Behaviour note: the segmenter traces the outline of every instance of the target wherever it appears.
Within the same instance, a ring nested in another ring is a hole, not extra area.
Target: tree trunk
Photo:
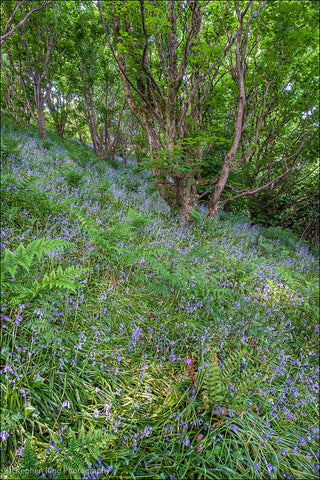
[[[42,93],[41,87],[41,83],[39,81],[34,83],[34,98],[37,110],[37,116],[36,120],[39,131],[41,138],[45,139],[46,137],[45,118],[44,111],[44,107],[45,99]],[[32,113],[31,110],[30,113]]]
[[[57,135],[61,138],[63,138],[64,128],[65,127],[60,124],[58,124],[56,125],[56,129]]]
[[[125,150],[126,149],[122,148],[122,161],[123,165],[127,164],[127,159],[125,154]]]
[[[209,203],[209,210],[208,215],[215,217],[220,209],[219,202],[220,197],[225,187],[229,174],[229,170],[233,160],[237,152],[243,130],[242,131],[244,113],[246,98],[244,80],[244,66],[243,62],[245,57],[246,45],[241,48],[241,42],[243,30],[243,16],[241,22],[238,32],[236,46],[236,80],[238,84],[239,92],[238,109],[235,121],[235,133],[233,143],[229,151],[225,156],[219,176],[218,182]],[[248,21],[247,28],[250,23]]]
[[[224,167],[221,172],[220,174],[219,181],[214,190],[214,192],[209,202],[209,215],[213,217],[216,217],[220,207],[219,206],[219,201],[221,194],[225,187],[229,174],[229,169],[227,165],[224,165]]]
[[[99,145],[97,129],[92,101],[91,97],[84,99],[85,115],[87,119],[89,126],[90,133],[94,150],[96,155],[99,155]]]
[[[92,119],[90,115],[87,117],[88,121],[91,138],[94,150],[96,155],[98,154],[98,151],[96,137],[94,125]]]
[[[56,129],[57,135],[61,138],[63,138],[65,127],[67,120],[67,114],[65,113],[61,113],[60,118],[60,122],[56,124]]]
[[[42,102],[38,105],[37,106],[37,115],[38,113],[37,119],[37,123],[40,135],[44,140],[46,137],[45,118],[43,106]]]
[[[186,226],[190,223],[192,210],[196,210],[197,208],[199,197],[195,183],[194,178],[189,178],[176,176],[174,179],[175,195],[175,201],[178,206],[179,210],[180,220],[181,225]]]
[[[103,157],[104,155],[104,151],[102,142],[98,142],[98,155],[99,157]]]
[[[180,212],[180,221],[181,225],[185,226],[189,225],[191,218],[191,212],[197,208],[198,199],[196,195],[195,196],[193,192],[186,190],[180,207],[179,214]]]
[[[77,130],[77,134],[78,132],[79,139],[81,143],[82,145],[83,143],[83,141],[81,131],[79,125],[79,124],[76,118],[75,119],[75,123]]]
[[[30,120],[31,116],[29,115],[27,115],[26,118],[25,122],[25,126],[29,131],[30,125]]]

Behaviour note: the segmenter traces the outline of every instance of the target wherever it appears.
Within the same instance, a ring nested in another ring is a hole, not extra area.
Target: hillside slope
[[[1,188],[2,234],[2,365],[1,478],[26,478],[26,469],[36,468],[35,478],[145,478],[160,479],[315,478],[319,465],[318,438],[318,262],[308,247],[289,232],[276,228],[262,229],[239,217],[223,214],[216,220],[201,221],[204,212],[199,211],[190,227],[182,229],[177,218],[161,200],[147,172],[136,166],[134,161],[125,166],[118,162],[111,164],[94,156],[90,148],[71,140],[61,140],[52,135],[43,143],[36,135],[14,127],[9,122],[2,125],[2,183]]]

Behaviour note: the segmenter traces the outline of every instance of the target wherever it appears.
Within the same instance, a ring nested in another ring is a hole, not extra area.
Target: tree
[[[1,71],[3,78],[1,85],[1,99],[8,113],[13,119],[16,126],[20,123],[28,127],[29,125],[31,115],[25,104],[24,99],[23,86],[20,78],[11,67],[7,54],[1,54],[0,57]]]
[[[290,33],[298,27],[303,46],[313,31],[298,13],[286,2],[270,2],[262,1],[208,2],[197,0],[159,2],[155,0],[121,1],[106,2],[99,1],[98,6],[107,42],[116,60],[127,101],[133,113],[147,134],[150,154],[150,166],[161,195],[171,207],[179,207],[182,223],[187,223],[200,198],[213,191],[209,204],[209,215],[214,216],[227,201],[256,193],[283,179],[294,166],[294,159],[300,158],[302,151],[315,134],[315,129],[302,122],[290,137],[288,122],[286,131],[291,147],[269,163],[259,145],[272,144],[278,133],[272,126],[279,114],[278,110],[284,97],[278,93],[284,88],[293,49],[289,48]],[[208,145],[215,145],[215,135],[211,136],[206,117],[210,108],[215,108],[215,93],[222,86],[222,79],[228,83],[230,78],[234,84],[230,90],[232,97],[225,109],[224,119],[232,113],[235,119],[233,127],[228,121],[228,145],[215,177],[202,179],[203,157]],[[257,169],[254,188],[236,188],[227,182],[231,174],[247,167]],[[282,10],[287,12],[286,28],[277,30],[278,16]],[[235,194],[221,201],[221,197],[229,187]],[[265,39],[268,30],[273,31],[272,46]],[[208,186],[207,190],[198,192],[204,185]],[[316,6],[310,6],[315,13]]]
[[[222,11],[219,4],[215,10],[223,15],[214,20],[215,34],[212,27],[206,33],[208,43],[200,34],[203,27],[203,12],[208,2],[191,1],[183,2],[146,2],[142,0],[131,2],[109,2],[105,5],[99,1],[98,5],[107,40],[118,66],[126,98],[131,110],[147,134],[150,154],[150,165],[160,194],[171,207],[178,206],[183,224],[187,223],[192,209],[196,207],[198,200],[197,186],[201,183],[199,178],[201,153],[206,143],[206,137],[201,133],[203,107],[208,94],[219,77],[220,67],[228,51],[235,40],[234,36],[226,37],[225,30],[230,12],[227,6]],[[222,49],[218,43],[223,36],[225,40]],[[107,26],[112,25],[112,38]]]
[[[304,154],[310,143],[317,137],[319,124],[305,113],[315,108],[314,101],[317,89],[316,74],[318,66],[318,44],[314,33],[318,18],[318,7],[309,2],[302,11],[297,3],[289,5],[289,2],[276,2],[266,6],[261,23],[256,25],[254,34],[248,40],[248,54],[245,58],[243,74],[244,110],[239,130],[240,142],[238,156],[233,162],[225,157],[217,186],[209,204],[209,214],[214,215],[227,202],[247,196],[249,209],[257,208],[256,201],[251,196],[265,190],[276,192],[280,197],[287,188],[291,172],[299,168],[302,174],[307,162]],[[230,58],[232,77],[240,89],[238,67]],[[242,185],[226,184],[233,172],[237,172],[242,180]],[[223,186],[231,192],[220,202]],[[236,60],[239,55],[236,50]]]
[[[62,56],[59,62],[55,64],[55,69],[54,76],[48,79],[49,93],[46,101],[46,105],[50,113],[50,117],[58,136],[62,138],[64,134],[68,119],[73,110],[77,104],[77,95],[75,91],[75,87],[69,80],[70,73],[73,69],[70,60],[73,60],[74,45],[73,36],[69,30],[67,39],[64,39],[64,47]],[[70,10],[68,7],[68,15],[70,14]]]
[[[61,78],[52,85],[52,82],[51,85],[50,92],[48,97],[46,103],[50,112],[52,120],[56,130],[58,136],[62,138],[63,137],[69,114],[74,96],[73,92],[68,89],[68,85]]]
[[[38,128],[42,139],[46,137],[44,108],[51,91],[51,81],[55,71],[55,67],[60,61],[63,51],[63,43],[58,41],[59,32],[65,26],[63,20],[63,10],[68,2],[63,4],[51,3],[27,18],[24,22],[21,29],[19,37],[13,35],[9,38],[5,40],[5,49],[12,73],[18,79],[23,91],[23,100]],[[32,7],[32,3],[25,6],[26,11]]]
[[[199,201],[208,199],[210,216],[215,216],[222,207],[238,205],[248,210],[252,220],[257,220],[263,208],[264,223],[274,223],[291,187],[314,171],[316,163],[312,157],[319,125],[319,111],[315,100],[319,73],[317,31],[319,3],[305,0],[303,10],[298,2],[255,0],[167,0],[102,0],[95,2],[41,2],[9,0],[2,8],[5,40],[1,58],[2,84],[2,101],[17,123],[35,121],[43,138],[47,111],[60,137],[66,130],[78,134],[82,142],[90,134],[96,155],[113,158],[120,150],[125,161],[127,151],[133,148],[152,172],[160,195],[173,208],[179,210],[182,224],[187,224]],[[295,199],[304,198],[298,188]]]
[[[7,0],[1,4],[1,22],[1,26],[3,25],[2,33],[4,34],[0,36],[0,47],[2,46],[5,40],[9,37],[18,29],[23,25],[31,14],[41,9],[53,1],[51,0],[44,0],[40,6],[38,1],[34,2],[27,0],[19,0],[13,1]],[[14,17],[18,14],[16,18],[25,6],[25,12],[21,18],[16,25],[12,25],[16,19]],[[29,11],[30,4],[35,6]]]
[[[90,4],[73,5],[73,26],[70,33],[73,40],[74,46],[65,64],[65,73],[69,87],[76,94],[77,110],[81,116],[86,118],[90,133],[92,144],[96,154],[102,157],[109,157],[113,160],[117,150],[121,150],[125,162],[125,153],[127,145],[127,138],[125,134],[124,121],[128,116],[129,110],[123,95],[121,83],[116,69],[113,64],[114,62],[110,55],[110,50],[104,46],[104,35],[99,14],[94,5]],[[75,122],[79,123],[76,117]]]

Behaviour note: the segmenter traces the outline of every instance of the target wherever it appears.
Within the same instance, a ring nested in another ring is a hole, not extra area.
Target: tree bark
[[[63,138],[65,128],[67,120],[67,114],[61,114],[60,122],[57,125],[56,123],[56,127],[57,135],[61,138]]]
[[[34,98],[37,110],[37,116],[36,120],[40,135],[44,140],[46,137],[46,129],[45,120],[44,109],[44,105],[46,98],[43,96],[40,82],[34,84]]]
[[[235,131],[233,143],[229,151],[224,158],[218,181],[209,203],[209,208],[208,215],[215,218],[220,208],[219,201],[227,182],[231,165],[237,152],[241,137],[245,128],[243,120],[246,102],[245,83],[245,67],[246,55],[249,32],[249,28],[253,18],[257,16],[265,4],[265,2],[258,7],[255,13],[253,9],[253,1],[249,1],[244,11],[241,12],[237,7],[237,12],[238,20],[240,25],[237,32],[235,51],[236,63],[235,67],[231,64],[232,75],[237,82],[239,90],[239,94],[238,109],[235,121]],[[251,6],[251,11],[245,27],[244,22],[245,15]]]
[[[44,113],[43,104],[41,105],[37,106],[37,114],[38,114],[37,118],[37,122],[40,135],[44,140],[46,137],[45,117]]]

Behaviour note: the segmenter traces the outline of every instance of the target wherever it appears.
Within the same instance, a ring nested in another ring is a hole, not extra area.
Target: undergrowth
[[[317,477],[319,467],[318,390],[318,267],[316,259],[305,244],[287,230],[252,226],[242,218],[223,213],[219,220],[202,221],[203,212],[195,212],[191,227],[183,228],[161,199],[147,171],[138,168],[131,159],[126,166],[116,160],[116,165],[95,157],[90,148],[69,139],[62,140],[51,133],[44,143],[34,133],[21,130],[7,122],[2,127],[2,176],[1,195],[2,229],[1,271],[2,289],[1,412],[1,479],[45,478],[66,479],[143,478],[162,479],[312,479]]]

